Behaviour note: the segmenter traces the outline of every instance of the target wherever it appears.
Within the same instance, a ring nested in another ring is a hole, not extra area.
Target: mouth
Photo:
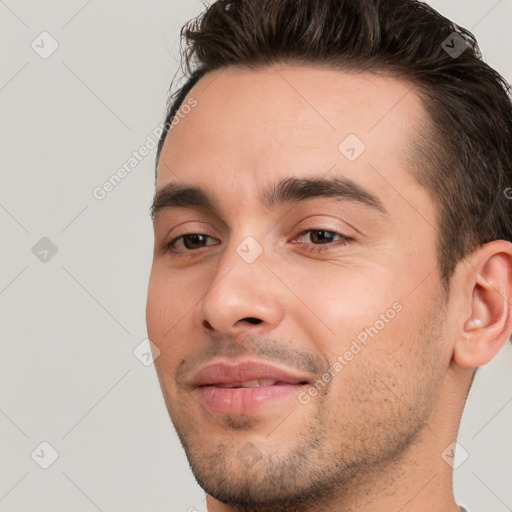
[[[206,386],[213,386],[221,388],[229,388],[233,389],[238,388],[246,388],[268,386],[295,384],[296,383],[277,381],[270,379],[263,379],[261,380],[253,380],[242,382],[230,384],[218,383]],[[307,384],[307,382],[299,382],[298,384]]]
[[[201,402],[209,411],[220,414],[254,414],[258,411],[276,409],[278,405],[282,406],[278,409],[282,412],[283,401],[294,397],[306,386],[310,385],[312,379],[310,374],[257,361],[244,361],[236,362],[221,361],[203,366],[195,375],[192,382],[193,390]]]

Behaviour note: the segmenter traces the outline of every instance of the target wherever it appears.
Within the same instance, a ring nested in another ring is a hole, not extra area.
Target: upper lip
[[[212,385],[237,385],[243,382],[258,380],[273,380],[280,383],[296,384],[311,383],[311,375],[307,373],[301,372],[295,369],[279,367],[268,363],[256,361],[237,361],[229,362],[224,360],[210,363],[200,368],[194,375],[192,379],[192,385],[196,387]]]

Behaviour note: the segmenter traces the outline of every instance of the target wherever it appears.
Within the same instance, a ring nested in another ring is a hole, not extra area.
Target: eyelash
[[[303,236],[305,234],[313,232],[322,232],[340,236],[342,239],[324,244],[309,244],[299,243],[305,246],[304,248],[307,252],[319,254],[339,247],[344,246],[353,241],[353,238],[345,236],[341,233],[334,231],[318,228],[314,228],[301,231],[296,238]],[[162,247],[164,252],[176,257],[186,256],[186,253],[196,253],[207,247],[207,246],[196,249],[176,249],[172,246],[178,241],[186,236],[195,235],[199,235],[204,237],[213,238],[206,234],[202,233],[187,233],[176,238],[169,242],[165,242]]]

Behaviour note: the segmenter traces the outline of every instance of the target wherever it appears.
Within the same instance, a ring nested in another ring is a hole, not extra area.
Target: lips
[[[193,379],[193,386],[197,387],[206,386],[214,386],[227,388],[248,387],[264,386],[286,384],[298,385],[309,383],[311,379],[310,375],[298,372],[290,369],[286,369],[260,362],[251,361],[234,362],[230,363],[222,361],[215,363],[211,363],[201,368],[196,374]]]
[[[193,389],[204,406],[213,412],[221,414],[254,414],[261,409],[270,409],[279,402],[293,397],[305,386],[310,385],[312,379],[310,374],[291,369],[256,361],[240,361],[234,362],[220,361],[203,366],[192,378]],[[295,400],[295,404],[299,403]]]
[[[240,382],[225,384],[217,384],[218,387],[232,388],[247,387],[271,386],[278,384],[285,384],[284,382],[280,382],[270,379],[263,379],[259,380],[255,380]]]

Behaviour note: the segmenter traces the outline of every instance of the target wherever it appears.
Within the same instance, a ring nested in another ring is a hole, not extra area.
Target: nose
[[[254,238],[250,237],[253,243],[230,244],[220,258],[208,292],[201,302],[200,311],[202,318],[202,325],[209,330],[232,336],[240,335],[246,332],[260,332],[269,331],[277,327],[282,320],[284,313],[282,301],[285,295],[282,284],[269,269],[268,265],[271,261],[270,250],[255,242]],[[253,260],[251,259],[263,249],[263,251]],[[253,251],[252,257],[249,251]]]

